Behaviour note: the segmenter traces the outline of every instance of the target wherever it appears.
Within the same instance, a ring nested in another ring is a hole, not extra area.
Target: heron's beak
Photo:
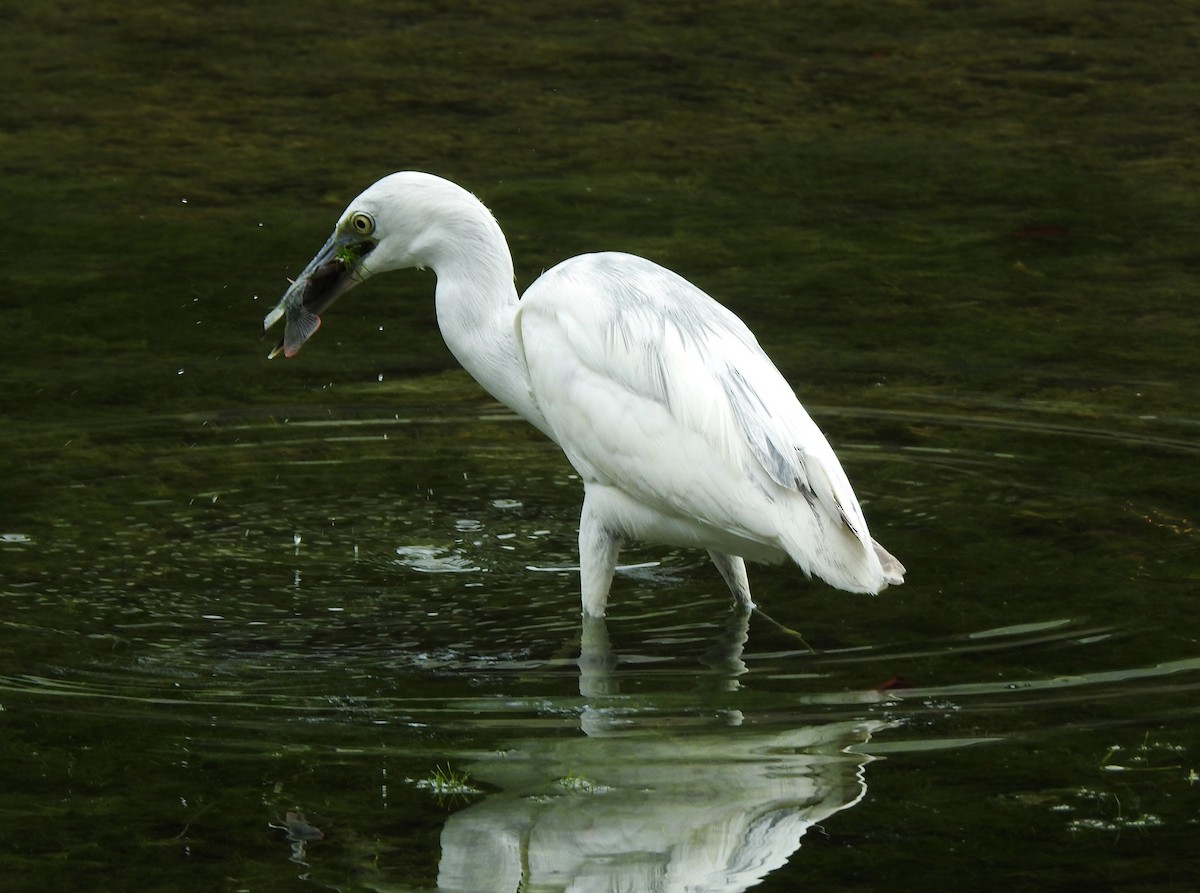
[[[351,233],[340,234],[335,232],[297,278],[291,284],[277,305],[264,319],[264,332],[282,318],[285,322],[283,337],[269,355],[272,359],[281,352],[287,357],[293,356],[320,325],[320,315],[339,297],[354,286],[369,277],[370,273],[363,261],[376,246],[376,241]]]

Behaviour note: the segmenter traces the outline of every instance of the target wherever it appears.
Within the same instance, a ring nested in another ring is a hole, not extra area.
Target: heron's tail
[[[872,539],[872,546],[883,570],[885,580],[888,585],[901,585],[904,581],[905,567],[892,555],[877,542]]]

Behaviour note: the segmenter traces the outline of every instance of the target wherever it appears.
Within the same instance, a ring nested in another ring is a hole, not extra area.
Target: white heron
[[[904,566],[872,539],[858,501],[832,448],[743,321],[682,277],[642,257],[611,252],[574,256],[545,272],[518,298],[509,246],[495,218],[475,196],[452,182],[423,172],[399,172],[380,179],[351,202],[326,243],[264,320],[264,329],[284,319],[284,336],[271,355],[293,356],[320,325],[319,315],[341,294],[375,275],[402,268],[430,268],[436,275],[436,315],[444,340],[458,361],[487,391],[560,445],[585,487],[578,535],[583,614],[603,617],[621,544],[627,539],[706,549],[738,603],[753,607],[744,559],[775,563],[791,558],[803,571],[843,590],[873,594],[903,581]]]

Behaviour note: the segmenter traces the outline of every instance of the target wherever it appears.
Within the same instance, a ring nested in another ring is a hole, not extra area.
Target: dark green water
[[[910,890],[1198,890],[1200,821],[1198,363],[1200,15],[1190,3],[575,4],[265,3],[42,2],[0,10],[0,248],[5,296],[0,349],[0,865],[4,890],[657,890]],[[908,565],[909,583],[876,599],[840,595],[785,568],[752,568],[756,599],[773,619],[732,615],[722,583],[697,554],[631,550],[604,627],[580,629],[574,542],[579,488],[558,451],[482,395],[440,344],[428,274],[391,274],[341,301],[297,360],[266,362],[259,320],[324,239],[345,203],[378,176],[406,167],[458,180],[490,204],[511,240],[522,286],[562,257],[603,247],[643,253],[684,273],[745,317],[838,448],[878,537]]]

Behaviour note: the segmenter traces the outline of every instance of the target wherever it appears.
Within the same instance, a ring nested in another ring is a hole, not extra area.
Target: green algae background
[[[1196,199],[1197,14],[1189,4],[1074,3],[601,5],[340,3],[184,4],[46,2],[5,12],[3,143],[6,267],[13,292],[4,338],[20,387],[6,388],[6,405],[29,411],[28,389],[39,384],[78,409],[123,395],[89,388],[94,366],[124,370],[127,393],[166,404],[271,399],[299,375],[351,384],[377,371],[451,365],[430,323],[427,280],[377,289],[334,318],[348,349],[306,357],[303,371],[260,369],[251,339],[261,315],[328,232],[344,203],[373,180],[397,168],[428,169],[464,183],[492,206],[511,240],[522,284],[564,256],[604,247],[636,251],[680,270],[751,320],[791,378],[823,388],[899,380],[1022,396],[1046,384],[1101,386],[1144,380],[1169,389],[1190,371]],[[48,354],[57,357],[55,381],[31,371]],[[369,336],[380,321],[400,326],[405,338]]]
[[[267,362],[260,321],[357,192],[394,169],[424,169],[459,181],[491,206],[511,242],[521,287],[565,256],[601,249],[632,250],[680,271],[745,318],[844,457],[877,536],[910,567],[909,585],[878,600],[844,602],[786,569],[751,571],[760,600],[822,649],[881,648],[874,664],[815,663],[834,688],[870,690],[894,673],[921,687],[959,679],[1046,680],[1191,659],[1199,653],[1197,467],[1200,10],[1188,2],[444,3],[37,2],[0,8],[0,263],[5,291],[0,339],[0,533],[29,538],[0,542],[1,706],[0,864],[16,889],[62,889],[85,878],[93,889],[431,889],[441,821],[463,806],[396,794],[391,813],[355,798],[379,786],[378,765],[344,756],[342,746],[390,752],[395,779],[496,743],[465,720],[401,747],[356,723],[388,713],[372,699],[409,697],[410,668],[388,648],[451,654],[461,643],[551,662],[567,657],[577,609],[569,576],[529,595],[527,565],[570,563],[578,498],[555,451],[533,432],[503,420],[443,347],[433,318],[431,274],[395,273],[339,302],[299,358]],[[1185,779],[1197,760],[1194,669],[1130,693],[1114,680],[1099,698],[910,704],[906,741],[1008,736],[1005,746],[900,752],[871,767],[868,800],[834,817],[758,889],[1195,890],[1199,786]],[[520,499],[521,552],[487,554],[491,604],[475,610],[432,585],[398,583],[382,544],[443,539],[461,518],[508,519],[502,499]],[[639,611],[651,601],[686,619],[724,610],[718,590],[683,557],[667,556],[667,583],[625,581],[613,599],[617,641],[686,666],[700,646],[674,643]],[[307,875],[262,843],[300,792],[335,817],[323,870]],[[962,653],[940,644],[969,631],[1068,616],[1104,645]],[[200,612],[239,618],[238,600],[288,620],[281,631],[194,632]],[[488,673],[464,668],[419,679],[432,700],[493,691]],[[316,556],[302,573],[341,613],[268,591],[296,555]],[[804,687],[796,658],[750,685],[756,707]],[[311,724],[284,727],[252,693],[308,704],[333,690]],[[136,708],[151,679],[209,698],[191,707]],[[12,681],[28,674],[79,686],[79,698],[44,702]],[[1164,825],[1066,833],[1067,818],[1132,821],[1150,813]],[[389,438],[328,442],[316,425],[350,420]],[[751,641],[762,653],[796,647],[776,631],[754,628]],[[436,622],[409,600],[419,592],[450,605]],[[1105,773],[1102,766],[1141,752],[1145,772]],[[374,550],[374,562],[345,566],[352,542]],[[552,699],[572,690],[570,676],[539,681]],[[384,426],[394,414],[438,423]]]

